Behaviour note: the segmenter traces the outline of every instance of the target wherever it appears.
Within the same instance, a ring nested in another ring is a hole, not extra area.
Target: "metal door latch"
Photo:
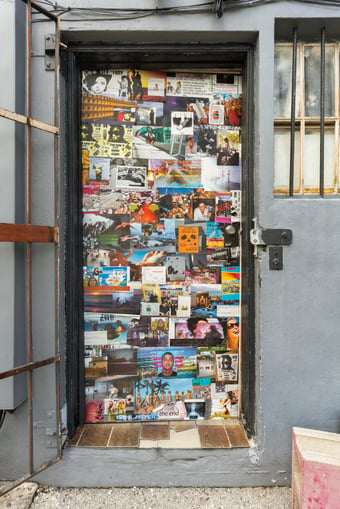
[[[259,245],[265,245],[265,244],[262,237],[262,231],[263,231],[261,227],[259,227],[257,218],[253,218],[254,226],[254,227],[250,232],[250,243],[257,247]]]
[[[282,246],[286,246],[292,244],[292,230],[288,229],[264,229],[259,226],[257,218],[253,218],[254,227],[250,232],[250,241],[253,246],[254,244],[254,256],[258,257],[258,246],[278,246],[269,248],[269,268],[272,270],[282,270],[283,266],[283,253]]]

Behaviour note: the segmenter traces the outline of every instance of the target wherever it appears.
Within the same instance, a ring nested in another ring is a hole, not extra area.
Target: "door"
[[[82,58],[81,131],[83,248],[84,336],[85,423],[144,420],[239,418],[241,409],[241,328],[248,336],[248,324],[244,327],[241,313],[242,293],[249,283],[242,280],[242,268],[249,255],[242,247],[241,232],[248,230],[247,215],[249,183],[246,177],[248,172],[248,101],[243,100],[244,64],[235,65],[235,56],[221,68],[192,70],[180,61],[178,67],[144,61],[139,67],[122,58],[120,64],[92,66]],[[249,309],[244,314],[249,321]]]

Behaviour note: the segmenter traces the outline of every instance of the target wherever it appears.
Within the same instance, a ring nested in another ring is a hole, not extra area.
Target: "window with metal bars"
[[[320,43],[310,43],[299,41],[296,30],[293,31],[293,43],[276,43],[275,49],[274,114],[274,155],[275,159],[274,174],[274,194],[290,196],[307,195],[322,197],[326,195],[339,196],[339,123],[340,119],[339,100],[339,68],[340,42],[326,43],[326,30],[321,28]]]

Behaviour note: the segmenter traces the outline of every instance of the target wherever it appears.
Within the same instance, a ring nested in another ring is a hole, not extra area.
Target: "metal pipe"
[[[57,458],[46,463],[39,467],[36,471],[31,474],[22,477],[18,480],[15,481],[9,485],[7,485],[4,489],[0,491],[0,497],[23,483],[27,481],[36,475],[37,475],[56,463],[63,458],[59,457],[57,457]]]
[[[320,68],[320,163],[319,188],[320,196],[323,197],[324,195],[324,147],[325,125],[325,27],[322,27],[321,32],[321,45]]]
[[[54,363],[60,362],[61,358],[59,353],[52,357],[44,359],[40,361],[30,362],[19,366],[10,370],[4,371],[0,373],[0,380],[3,379],[20,374],[24,372],[28,372],[41,367]]]
[[[59,235],[58,229],[53,227],[34,225],[23,225],[15,223],[0,223],[0,242],[17,242],[30,243],[34,242],[39,243],[57,243]]]
[[[31,1],[27,0],[27,44],[26,49],[27,53],[26,57],[27,63],[27,82],[26,86],[27,116],[29,119],[32,115],[31,94],[31,80],[32,64],[31,60],[32,42],[32,18]],[[29,363],[33,362],[32,341],[32,304],[31,300],[32,294],[31,265],[31,243],[27,243],[27,249],[27,308],[27,329],[28,355]],[[31,185],[32,157],[32,129],[31,125],[27,124],[26,167],[26,196],[27,224],[31,224],[31,194],[32,190]],[[29,384],[28,396],[29,398],[29,409],[28,413],[29,423],[29,456],[30,474],[34,471],[33,446],[33,374],[31,369],[28,374]]]
[[[295,132],[296,100],[296,85],[297,63],[297,27],[294,27],[293,32],[293,44],[292,67],[292,78],[291,107],[291,114],[290,137],[290,160],[289,183],[289,196],[293,196],[294,190],[294,167],[295,145]]]
[[[48,124],[14,112],[12,112],[3,108],[0,108],[0,116],[20,123],[34,127],[53,134],[59,134],[59,128],[52,126]]]
[[[28,0],[22,0],[26,3],[31,5],[32,7],[33,8],[42,14],[54,21],[59,21],[59,18],[55,15],[49,11],[45,9],[39,4],[35,3],[34,1]]]
[[[59,18],[56,18],[55,27],[55,76],[54,117],[54,123],[59,133],[59,105],[60,83],[59,75],[60,71],[60,58],[59,54],[60,42],[60,23]],[[60,306],[60,245],[59,242],[55,245],[56,267],[55,279],[56,295],[56,314],[55,319],[56,323],[55,338],[55,355],[60,351],[60,316],[59,312]],[[60,456],[62,452],[61,421],[60,402],[60,363],[58,362],[55,367],[56,401],[56,417],[57,445],[58,455]],[[54,162],[55,172],[55,226],[58,232],[60,223],[59,210],[60,206],[59,201],[59,136],[54,136],[54,151],[55,157]]]

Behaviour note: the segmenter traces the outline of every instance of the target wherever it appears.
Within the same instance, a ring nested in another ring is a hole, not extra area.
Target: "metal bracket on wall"
[[[45,70],[48,71],[54,71],[55,69],[55,59],[56,61],[55,52],[55,47],[56,43],[55,39],[55,35],[51,34],[47,35],[45,35]]]
[[[265,246],[270,245],[275,247],[269,247],[269,266],[270,270],[283,270],[283,253],[282,246],[286,246],[292,244],[292,230],[288,229],[264,229],[259,226],[257,218],[253,218],[254,227],[250,232],[250,241],[254,246],[254,257],[258,256],[257,250],[258,246]]]

